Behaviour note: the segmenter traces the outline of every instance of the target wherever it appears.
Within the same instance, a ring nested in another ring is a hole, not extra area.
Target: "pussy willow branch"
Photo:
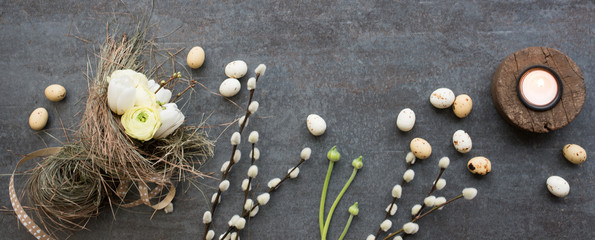
[[[438,181],[444,172],[445,170],[445,168],[441,168],[437,178],[436,179],[433,184],[432,187],[429,192],[427,196],[431,196],[431,195],[436,189],[436,185]],[[425,205],[422,200],[421,208],[416,216],[412,217],[412,219],[420,215],[426,206]]]
[[[246,109],[246,114],[245,112],[244,120],[240,126],[239,131],[240,135],[242,133],[251,114],[249,110],[249,107],[252,102],[253,97],[255,89],[250,90],[249,99]],[[234,145],[232,151],[229,163],[227,167],[223,173],[220,182],[225,180],[231,168],[234,164],[233,160],[237,149],[237,145]],[[211,215],[214,215],[216,208],[219,203],[219,200],[222,193],[221,189],[219,189],[211,207]],[[204,234],[203,239],[207,240],[207,235],[211,225],[212,221],[205,225],[205,230]],[[256,74],[256,81],[258,81],[260,74]],[[230,231],[228,229],[227,235]],[[248,215],[250,211],[249,210]]]
[[[454,201],[463,197],[463,194],[449,200],[444,203],[437,206],[435,206],[431,209],[423,214],[418,216],[414,218],[411,222],[414,223],[424,217],[436,210]],[[404,231],[404,230],[402,227],[401,229],[388,235],[388,236],[383,239],[384,240],[388,240],[398,234]]]
[[[254,89],[250,90],[248,105],[246,109],[246,113],[244,119],[244,120],[240,126],[240,128],[239,132],[241,133],[246,125],[249,117],[251,114],[248,108],[250,104],[251,103],[252,103],[253,96],[255,89]],[[256,76],[255,78],[257,83],[260,76],[260,74],[256,74]]]
[[[244,192],[244,199],[242,205],[242,216],[245,212],[246,211],[244,207],[247,201],[247,200],[250,190],[251,183],[253,178],[249,176],[247,186]],[[252,143],[252,147],[251,158],[251,166],[253,166],[255,161],[255,156],[254,158],[255,150],[255,143]]]
[[[393,198],[389,206],[389,208],[382,222],[389,218],[391,216],[390,213],[392,210],[394,204],[396,203],[397,199],[398,198],[394,197]],[[378,239],[379,235],[382,233],[382,229],[380,226],[375,236],[375,239]],[[407,166],[406,171],[411,168],[411,163],[407,163]],[[406,182],[404,179],[402,179],[401,184],[401,186],[404,186]]]
[[[280,186],[286,179],[290,178],[291,173],[297,169],[302,163],[306,161],[305,159],[301,159],[285,176],[276,186],[270,188],[267,192],[269,194],[273,192],[280,187]],[[259,205],[260,207],[260,203],[256,201],[255,203],[249,211],[245,211],[242,215],[242,218],[246,218],[249,217],[250,213],[255,210]],[[223,239],[235,229],[236,229],[235,226],[230,226],[226,232],[222,235],[221,239]]]

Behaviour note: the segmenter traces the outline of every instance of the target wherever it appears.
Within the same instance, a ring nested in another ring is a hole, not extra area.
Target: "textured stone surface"
[[[377,230],[391,197],[392,185],[399,183],[405,168],[404,160],[411,139],[421,137],[432,143],[433,155],[415,164],[416,178],[405,187],[393,225],[394,231],[408,219],[410,206],[422,201],[437,173],[439,157],[449,156],[452,162],[444,175],[448,185],[436,195],[455,196],[465,187],[475,186],[480,192],[474,201],[460,200],[420,221],[420,231],[409,239],[593,239],[595,219],[593,163],[591,158],[578,167],[563,159],[561,148],[568,143],[580,144],[591,154],[595,149],[593,89],[595,4],[591,1],[516,1],[235,1],[156,1],[152,20],[156,25],[161,47],[175,49],[200,45],[206,50],[206,60],[201,68],[189,73],[214,92],[225,78],[224,67],[228,62],[239,59],[246,61],[251,72],[258,63],[268,64],[267,73],[259,83],[255,100],[260,101],[260,109],[246,130],[259,130],[261,155],[258,193],[268,180],[283,175],[298,159],[301,148],[308,146],[313,150],[312,159],[304,164],[298,178],[284,183],[243,232],[242,239],[314,239],[318,237],[318,204],[327,163],[325,152],[335,144],[344,156],[333,172],[328,198],[328,207],[351,173],[351,159],[363,154],[365,165],[337,208],[328,237],[338,238],[348,215],[347,209],[355,200],[359,202],[360,213],[353,223],[347,239],[361,239]],[[130,30],[131,17],[137,17],[152,4],[148,1],[107,1],[0,1],[0,77],[1,81],[0,174],[10,173],[19,159],[15,154],[24,154],[46,146],[59,146],[65,139],[59,119],[70,129],[76,129],[87,91],[84,73],[98,43],[104,41],[106,21],[118,21],[122,30]],[[534,134],[521,131],[506,123],[498,114],[491,101],[490,83],[496,67],[509,54],[529,46],[544,46],[558,49],[572,58],[582,70],[588,95],[582,111],[570,125],[547,134]],[[203,234],[202,215],[217,182],[207,179],[199,181],[202,192],[191,185],[180,184],[173,214],[153,213],[146,207],[127,209],[103,209],[103,214],[88,223],[89,231],[76,232],[70,239],[196,239]],[[190,123],[198,123],[203,113],[210,116],[209,125],[228,123],[243,112],[228,101],[198,87],[192,101],[185,109]],[[241,209],[240,183],[249,164],[245,158],[234,168],[230,178],[232,184],[214,218],[217,234],[221,233],[230,217]],[[467,118],[459,119],[449,110],[434,109],[429,102],[430,93],[439,87],[448,87],[458,94],[466,93],[473,98],[473,110]],[[210,128],[211,136],[220,138],[215,157],[201,169],[219,176],[220,165],[230,157],[228,140],[237,125],[224,132],[224,127]],[[32,239],[11,213],[0,213],[0,231],[3,239]],[[47,108],[51,118],[44,133],[29,130],[26,117],[37,107]],[[563,176],[571,186],[570,194],[563,199],[552,196],[545,187],[545,180],[552,175]],[[492,161],[492,173],[482,177],[473,176],[466,169],[466,161],[475,156],[485,156]],[[467,131],[473,140],[473,150],[464,156],[452,147],[451,136],[458,128]],[[417,121],[412,131],[404,133],[397,130],[395,120],[400,110],[407,107],[415,110]],[[310,113],[320,114],[329,125],[322,137],[313,137],[306,129],[306,118]],[[64,102],[52,103],[43,96],[44,87],[56,82],[66,87],[68,94]],[[8,176],[0,175],[0,206],[9,207]],[[248,91],[243,90],[230,100],[246,105]],[[239,148],[248,156],[248,144]],[[20,176],[18,186],[22,186],[25,178]],[[67,131],[72,141],[75,133]],[[184,55],[177,58],[183,65]]]

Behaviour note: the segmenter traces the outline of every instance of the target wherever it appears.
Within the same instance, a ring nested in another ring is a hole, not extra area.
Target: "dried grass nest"
[[[121,182],[132,182],[134,186],[146,185],[161,186],[189,177],[201,177],[205,176],[196,168],[213,155],[214,141],[210,140],[204,128],[204,122],[196,126],[182,126],[165,139],[153,140],[142,143],[127,137],[119,121],[119,117],[111,112],[107,104],[107,77],[114,71],[120,69],[131,69],[142,72],[145,66],[140,57],[150,56],[156,48],[155,42],[146,40],[147,26],[139,24],[135,33],[129,36],[125,34],[118,40],[109,33],[98,55],[98,65],[93,77],[86,76],[89,86],[89,95],[77,134],[78,141],[68,145],[64,145],[58,153],[44,159],[32,170],[25,189],[26,196],[36,212],[41,225],[52,235],[69,230],[83,229],[90,218],[98,214],[102,206],[116,206],[124,203],[124,196],[115,192]],[[126,191],[133,191],[135,187],[131,187]]]

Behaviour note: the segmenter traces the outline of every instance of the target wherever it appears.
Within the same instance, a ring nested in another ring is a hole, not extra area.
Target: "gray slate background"
[[[476,187],[480,193],[474,201],[460,200],[420,221],[420,232],[408,239],[593,239],[595,222],[594,180],[595,128],[591,120],[595,118],[593,99],[595,5],[593,1],[299,1],[157,1],[152,21],[158,26],[157,35],[162,36],[180,27],[172,35],[158,41],[162,48],[189,48],[198,44],[206,50],[207,60],[201,69],[192,71],[192,76],[214,92],[224,78],[224,65],[233,60],[244,59],[252,70],[259,62],[269,65],[255,96],[261,107],[247,129],[260,131],[262,152],[258,182],[264,185],[268,179],[281,176],[298,160],[300,149],[307,146],[313,148],[313,158],[303,165],[299,178],[284,184],[243,233],[242,239],[318,239],[318,203],[327,166],[326,151],[336,144],[344,156],[333,172],[327,209],[352,171],[350,160],[363,154],[365,165],[336,210],[328,238],[337,239],[348,216],[347,207],[358,200],[361,213],[354,221],[347,239],[362,239],[376,231],[390,200],[390,189],[401,180],[410,139],[423,137],[432,144],[434,152],[430,158],[415,165],[416,179],[405,187],[393,229],[398,229],[407,219],[412,205],[421,201],[438,171],[437,162],[442,155],[451,157],[451,165],[444,174],[448,186],[436,194],[450,197],[458,195],[463,187]],[[24,154],[46,146],[60,146],[46,132],[64,141],[58,115],[71,130],[76,128],[87,92],[83,75],[97,45],[104,40],[106,21],[126,23],[150,7],[150,1],[7,1],[0,2],[0,110],[2,114],[0,128],[0,206],[9,207],[8,176],[18,161],[16,154]],[[569,126],[548,134],[532,134],[518,130],[504,122],[492,105],[489,89],[492,75],[502,59],[513,52],[529,46],[546,46],[561,50],[576,62],[584,74],[588,93],[583,111]],[[196,188],[181,184],[175,200],[175,213],[166,215],[160,212],[150,219],[152,212],[146,207],[117,210],[115,218],[108,209],[88,223],[88,231],[76,232],[70,239],[196,239],[203,235],[202,214],[208,208],[203,195]],[[198,122],[202,113],[213,113],[208,123],[213,125],[230,122],[243,112],[224,99],[197,87],[192,103],[184,110],[192,123]],[[472,115],[458,120],[451,111],[433,109],[428,100],[430,93],[440,87],[450,87],[456,94],[467,93],[474,99]],[[239,185],[249,164],[245,157],[231,173],[232,188],[224,196],[215,218],[217,232],[222,233],[228,219],[240,209],[241,195]],[[4,210],[0,215],[0,239],[33,239],[11,214]],[[230,156],[229,137],[235,128],[222,134],[216,148],[216,155],[201,170],[218,173],[221,164]],[[586,163],[577,167],[563,159],[560,148],[567,143],[578,143],[590,154]],[[468,159],[479,154],[491,159],[494,172],[484,177],[473,176],[464,168]],[[563,199],[555,198],[546,190],[545,181],[551,175],[563,176],[571,185],[571,194]],[[45,132],[33,132],[27,124],[29,113],[38,106],[48,108],[50,120]],[[398,132],[394,123],[398,112],[405,107],[413,108],[417,116],[415,128],[409,133]],[[473,139],[473,150],[467,155],[458,154],[451,145],[451,136],[458,129],[465,129]],[[325,135],[315,138],[306,130],[305,119],[309,113],[321,114],[329,126]],[[60,83],[68,89],[67,100],[57,103],[48,102],[42,90],[51,83]],[[218,182],[205,179],[202,189],[209,198]],[[231,100],[245,107],[248,92],[243,90]],[[210,136],[217,137],[224,128],[209,128]],[[67,36],[69,30],[89,43]],[[248,144],[243,144],[241,150],[248,156]]]

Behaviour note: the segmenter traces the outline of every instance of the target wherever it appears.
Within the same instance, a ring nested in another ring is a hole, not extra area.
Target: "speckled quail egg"
[[[315,136],[319,136],[325,133],[327,127],[326,123],[324,119],[318,115],[314,114],[310,114],[306,119],[307,127],[311,134]]]
[[[570,187],[567,181],[561,177],[557,176],[550,176],[546,181],[546,185],[549,191],[554,195],[558,197],[564,197],[568,195],[570,190]]]
[[[226,97],[230,97],[234,96],[240,91],[241,87],[241,86],[240,82],[236,79],[232,78],[227,78],[229,79],[224,80],[220,86],[219,91],[222,95]]]
[[[491,164],[490,160],[482,156],[478,156],[473,158],[468,161],[467,167],[470,172],[474,174],[483,175],[485,175],[491,172]]]
[[[420,159],[424,159],[428,158],[431,154],[432,152],[432,148],[430,144],[425,140],[421,138],[414,138],[410,143],[410,148],[416,158]]]
[[[29,124],[32,130],[39,130],[43,129],[46,125],[48,120],[48,113],[46,109],[41,107],[36,109],[31,113],[31,114],[29,118]]]
[[[566,159],[570,162],[574,164],[580,164],[586,161],[587,157],[587,154],[584,148],[576,144],[568,144],[563,147],[563,154]]]
[[[52,84],[47,87],[44,92],[46,97],[51,101],[56,102],[60,101],[64,99],[66,95],[66,90],[62,85],[56,84]]]
[[[430,101],[433,106],[440,109],[444,109],[450,107],[453,103],[455,99],[455,96],[453,91],[447,88],[439,88],[432,93],[430,97]]]
[[[399,130],[406,132],[410,131],[414,126],[415,122],[416,119],[415,114],[411,109],[407,108],[405,108],[399,113],[396,122],[396,124]]]
[[[469,115],[472,109],[472,104],[473,106],[472,100],[469,96],[465,94],[461,94],[456,97],[452,106],[454,114],[458,117],[460,118],[464,118]]]
[[[225,74],[229,77],[238,79],[244,76],[247,72],[247,65],[244,61],[238,60],[230,62],[226,65],[225,70]]]
[[[463,130],[457,130],[453,135],[452,140],[454,147],[458,152],[463,153],[468,153],[472,148],[472,142],[470,137],[468,133]]]

